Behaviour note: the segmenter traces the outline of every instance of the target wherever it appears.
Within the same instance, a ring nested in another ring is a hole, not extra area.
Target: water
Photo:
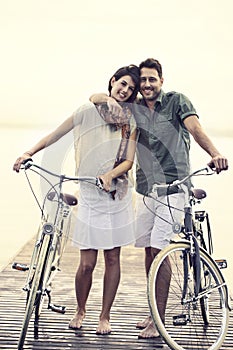
[[[0,203],[1,217],[0,256],[0,269],[13,261],[16,254],[29,239],[33,237],[36,232],[40,217],[40,213],[25,181],[23,174],[17,174],[11,170],[15,160],[22,152],[28,149],[37,140],[49,130],[43,129],[39,130],[37,129],[7,128],[2,127],[0,131],[1,143],[1,199]],[[208,177],[195,178],[195,187],[204,188],[207,192],[207,197],[201,205],[200,209],[205,208],[209,213],[212,226],[213,239],[214,243],[214,258],[226,258],[228,262],[228,268],[223,271],[229,285],[233,291],[233,280],[232,231],[231,224],[232,206],[231,201],[233,193],[231,181],[232,181],[233,153],[233,138],[227,137],[211,137],[216,146],[220,149],[222,153],[228,157],[230,165],[229,171],[222,174]],[[210,158],[193,141],[191,156],[193,169],[205,166]],[[36,155],[33,160],[40,162],[41,155]]]

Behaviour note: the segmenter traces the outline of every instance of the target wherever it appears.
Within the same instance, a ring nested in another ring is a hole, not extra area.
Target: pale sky
[[[54,127],[73,112],[76,108],[87,101],[89,96],[95,92],[107,91],[108,80],[119,67],[133,63],[137,64],[149,57],[157,58],[163,64],[165,91],[173,90],[181,92],[188,96],[196,108],[204,125],[211,129],[222,131],[227,130],[233,137],[232,98],[231,94],[233,78],[233,23],[232,19],[233,7],[233,0],[149,0],[145,1],[129,0],[91,0],[80,1],[76,0],[0,0],[0,10],[1,82],[0,87],[1,101],[0,108],[1,116],[0,122],[8,125],[25,124],[50,125]]]

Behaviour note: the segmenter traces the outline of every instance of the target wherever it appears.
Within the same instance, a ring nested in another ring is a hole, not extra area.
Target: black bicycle
[[[34,337],[38,338],[39,319],[41,312],[43,303],[47,296],[48,302],[48,309],[64,314],[65,310],[65,306],[55,305],[51,303],[51,283],[55,275],[60,269],[61,259],[69,236],[71,221],[71,210],[78,202],[76,197],[72,195],[63,192],[63,184],[68,181],[84,181],[92,184],[103,190],[101,179],[94,177],[71,177],[56,174],[34,163],[30,159],[25,161],[22,167],[26,176],[31,189],[41,210],[41,220],[38,231],[30,264],[29,266],[17,262],[13,263],[12,268],[23,271],[28,271],[25,285],[23,289],[26,293],[26,305],[23,322],[19,338],[18,345],[19,350],[23,349],[29,323],[34,312]],[[45,180],[48,185],[48,189],[41,206],[34,192],[29,178],[27,173],[28,169],[39,175]],[[47,174],[59,180],[53,185],[50,180],[43,174]],[[49,207],[49,211],[45,209]]]
[[[182,180],[178,180],[170,185],[154,185],[154,193],[159,188],[178,186],[185,194],[184,225],[173,224],[175,232],[180,234],[165,249],[161,250],[152,263],[148,278],[148,299],[152,318],[160,334],[169,347],[174,350],[199,349],[205,350],[210,349],[214,350],[220,348],[227,334],[230,309],[228,291],[226,283],[220,269],[227,266],[226,259],[214,260],[211,256],[213,249],[209,217],[205,211],[199,211],[193,212],[192,207],[206,197],[206,191],[199,189],[190,191],[185,184],[188,179],[194,176],[215,174],[210,168],[207,167],[194,172]],[[162,285],[167,285],[168,290],[162,297],[160,289]],[[165,316],[161,310],[161,305],[166,305]],[[206,225],[207,239],[205,238],[203,225]],[[151,198],[154,198],[152,193]]]

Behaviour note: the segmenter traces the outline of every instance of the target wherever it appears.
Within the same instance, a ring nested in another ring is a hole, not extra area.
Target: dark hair
[[[140,63],[139,68],[140,70],[145,67],[145,68],[149,68],[156,69],[160,78],[162,78],[162,67],[159,61],[155,59],[151,58],[149,58],[144,61]]]
[[[116,81],[120,79],[123,76],[129,75],[132,79],[135,84],[135,87],[133,92],[127,102],[133,102],[135,99],[139,90],[140,86],[140,71],[138,66],[131,64],[131,65],[120,68],[115,72],[109,81],[108,90],[110,94],[112,89],[111,82],[112,78],[115,77]]]

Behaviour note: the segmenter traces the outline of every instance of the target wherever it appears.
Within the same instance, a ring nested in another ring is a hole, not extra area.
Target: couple
[[[145,248],[145,266],[147,275],[155,255],[168,244],[172,234],[171,225],[159,220],[160,207],[156,207],[156,202],[149,204],[158,217],[150,212],[143,203],[143,197],[150,193],[154,183],[169,183],[188,174],[190,166],[189,153],[190,133],[211,158],[210,163],[218,173],[228,168],[228,160],[219,153],[200,125],[196,111],[189,100],[182,94],[173,92],[165,93],[162,89],[163,82],[162,67],[157,60],[150,58],[141,63],[139,67],[132,65],[120,68],[110,79],[108,89],[109,94],[95,94],[90,98],[93,103],[81,107],[69,118],[56,129],[16,160],[14,170],[18,172],[23,161],[43,149],[54,143],[73,129],[77,175],[92,175],[102,178],[105,191],[99,192],[84,184],[80,184],[79,207],[77,217],[77,227],[74,231],[75,240],[80,249],[80,263],[76,274],[75,283],[77,302],[77,310],[69,325],[70,329],[80,329],[86,313],[86,303],[92,283],[92,274],[96,264],[99,249],[104,249],[105,268],[102,307],[96,333],[102,335],[109,334],[111,330],[110,319],[110,310],[116,294],[120,279],[120,247],[134,242],[134,230],[133,213],[129,172],[133,165],[135,152],[137,152],[136,189],[138,193],[137,201],[136,232],[137,239],[136,246]],[[137,328],[144,328],[140,334],[140,338],[153,338],[159,335],[150,317],[137,324]],[[160,201],[166,201],[168,194],[171,206],[182,207],[183,199],[182,193],[170,193],[160,197]],[[168,293],[169,281],[163,288],[163,294]],[[161,213],[171,219],[171,212]],[[139,90],[142,98],[136,100]],[[161,309],[161,318],[163,316],[165,305]]]

